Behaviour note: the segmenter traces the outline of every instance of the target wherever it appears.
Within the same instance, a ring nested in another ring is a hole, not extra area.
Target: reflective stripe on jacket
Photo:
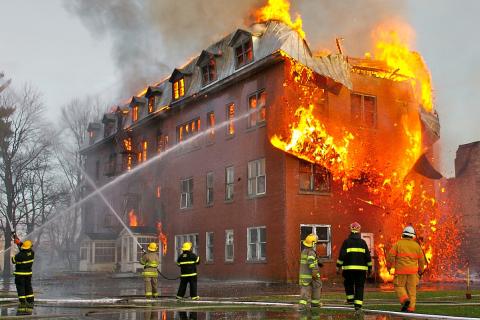
[[[414,239],[406,238],[402,238],[392,247],[387,256],[387,263],[395,268],[395,274],[415,274],[424,270],[425,262],[425,258],[422,250],[420,246]]]
[[[158,272],[157,268],[159,265],[159,254],[156,252],[148,252],[144,254],[140,260],[140,264],[144,265],[144,270],[141,274],[145,277],[158,277]]]
[[[181,277],[188,277],[197,276],[197,274],[196,265],[200,263],[200,257],[199,257],[192,252],[190,251],[183,251],[179,256],[177,260],[177,264],[180,268],[181,273]]]
[[[316,278],[319,278],[320,276],[317,256],[315,251],[311,248],[306,248],[302,250],[300,257],[299,281],[299,284],[303,286],[309,286],[312,281],[314,274]]]
[[[34,254],[33,250],[29,249],[28,250],[20,249],[20,252],[15,255],[11,260],[14,265],[15,263],[15,270],[13,274],[19,276],[31,276],[32,274],[32,268],[34,260]]]
[[[337,262],[337,267],[340,267],[344,270],[365,270],[363,271],[371,270],[372,266],[371,256],[367,245],[365,241],[361,237],[360,233],[351,233],[347,239],[343,242]]]

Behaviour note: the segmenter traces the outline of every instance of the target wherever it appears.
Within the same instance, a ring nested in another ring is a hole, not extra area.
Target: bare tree
[[[3,127],[7,129],[7,134],[0,136],[0,180],[3,182],[0,190],[0,212],[12,223],[15,228],[19,221],[20,210],[18,210],[19,200],[21,198],[22,184],[32,165],[36,160],[48,146],[47,139],[43,139],[42,128],[42,120],[43,107],[39,93],[29,86],[24,86],[18,94],[12,90],[5,90],[0,97],[0,110],[10,110],[3,115],[2,121]],[[4,280],[8,279],[10,272],[9,250],[5,250],[4,253],[4,265],[3,276]],[[4,235],[6,249],[10,246],[12,239],[12,231],[8,223],[2,227]]]

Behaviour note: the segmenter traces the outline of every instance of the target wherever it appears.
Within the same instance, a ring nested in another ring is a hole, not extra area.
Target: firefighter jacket
[[[340,268],[340,267],[344,270],[359,270],[370,271],[372,268],[372,264],[370,252],[366,243],[361,237],[359,233],[351,233],[347,239],[343,242],[337,262],[337,267]]]
[[[301,253],[300,260],[299,280],[299,284],[303,286],[307,286],[311,284],[312,280],[316,280],[320,279],[320,275],[317,255],[315,251],[311,248],[304,248]]]
[[[190,251],[183,251],[180,255],[177,260],[177,265],[180,267],[181,271],[181,277],[190,277],[197,276],[197,274],[196,265],[200,263],[200,257],[199,257],[192,252]]]
[[[395,268],[395,274],[415,274],[423,271],[425,266],[425,257],[423,252],[420,246],[414,239],[408,238],[402,238],[392,247],[387,256],[387,262],[389,266]]]
[[[144,265],[144,270],[141,274],[145,277],[158,277],[158,271],[157,269],[159,265],[159,254],[156,252],[148,252],[144,254],[140,260],[140,264]]]
[[[31,276],[32,274],[32,268],[34,260],[34,251],[30,249],[27,250],[21,249],[20,252],[15,255],[11,260],[14,265],[15,263],[15,270],[13,274],[17,276]]]

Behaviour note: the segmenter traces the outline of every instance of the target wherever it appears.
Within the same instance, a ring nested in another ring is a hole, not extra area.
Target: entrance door
[[[374,242],[374,237],[373,233],[361,233],[361,238],[366,242],[370,252],[370,254],[372,258],[372,263],[373,261],[373,256],[375,255]],[[373,263],[372,267],[372,271],[375,272],[375,264]]]

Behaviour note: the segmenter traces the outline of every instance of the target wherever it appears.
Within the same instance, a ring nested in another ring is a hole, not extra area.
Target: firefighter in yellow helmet
[[[414,312],[416,303],[416,287],[419,282],[420,276],[424,270],[426,260],[422,248],[414,239],[416,236],[414,228],[411,225],[404,228],[402,235],[402,239],[396,242],[387,255],[387,268],[395,267],[395,274],[393,283],[396,294],[399,299],[402,306],[401,309],[402,312]]]
[[[33,307],[34,300],[34,296],[31,282],[32,276],[32,268],[34,260],[34,252],[32,249],[32,241],[27,240],[22,243],[14,233],[13,235],[15,244],[17,245],[20,251],[11,259],[13,264],[15,264],[15,269],[14,273],[15,277],[15,283],[17,290],[18,297],[20,304],[20,308]]]
[[[159,262],[158,245],[154,242],[150,242],[147,248],[147,252],[144,253],[140,260],[140,264],[144,265],[144,270],[142,274],[144,278],[145,284],[145,294],[146,298],[158,297],[157,284],[158,286],[158,270]]]
[[[188,283],[190,286],[190,296],[192,300],[198,300],[199,298],[197,291],[197,272],[196,267],[200,262],[200,258],[192,252],[192,242],[184,242],[182,248],[182,252],[179,256],[177,260],[177,265],[181,268],[180,283],[176,298],[181,299],[184,297]]]
[[[300,258],[299,283],[301,287],[300,292],[301,297],[300,298],[299,303],[302,308],[307,308],[309,303],[311,303],[311,307],[320,307],[320,297],[322,285],[320,278],[319,264],[315,248],[317,241],[317,236],[313,234],[309,234],[302,242],[302,250]]]

